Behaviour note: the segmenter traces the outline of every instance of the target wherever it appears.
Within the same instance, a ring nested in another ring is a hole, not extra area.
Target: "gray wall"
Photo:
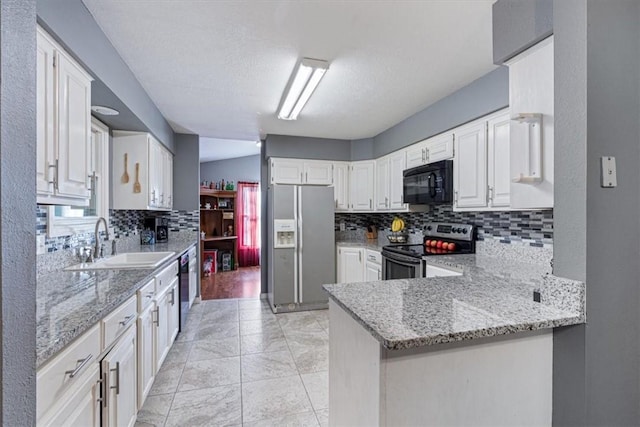
[[[36,140],[36,95],[35,91],[36,71],[36,0],[0,0],[0,114],[0,179],[2,186],[0,193],[0,311],[1,315],[0,334],[0,395],[0,424],[8,426],[35,426],[36,412],[35,356],[36,352],[36,296],[34,207],[36,203],[35,190]]]
[[[364,160],[368,160],[374,158],[373,151],[373,138],[364,138],[366,139],[352,140],[351,143],[351,161]]]
[[[639,277],[640,235],[637,218],[640,205],[640,171],[637,164],[640,159],[640,88],[638,82],[640,71],[640,4],[635,0],[581,1],[556,0],[554,4],[556,95],[555,99],[557,144],[555,160],[556,190],[554,258],[556,274],[587,281],[587,325],[557,330],[554,335],[554,425],[637,425],[640,418],[640,341]],[[618,188],[606,189],[600,187],[599,158],[606,155],[616,156],[618,172]],[[615,251],[609,249],[608,245],[615,245]]]
[[[175,143],[175,153],[173,167],[173,193],[174,197],[173,206],[173,210],[180,210],[191,211],[199,209],[199,185],[200,181],[199,168],[194,166],[199,163],[199,135],[176,134],[174,139]]]
[[[508,90],[508,68],[500,67],[478,79],[461,89],[448,96],[374,137],[373,148],[373,154],[376,158],[407,146],[421,140],[435,135],[507,106],[509,101]]]
[[[93,76],[98,78],[102,82],[96,82],[97,87],[104,84],[96,93],[104,92],[104,87],[108,88],[148,129],[152,133],[173,152],[173,131],[158,109],[97,24],[81,0],[37,0],[37,13],[39,22],[65,45]],[[124,130],[141,130],[131,126]]]
[[[219,181],[223,179],[226,181],[233,181],[236,186],[238,181],[260,182],[260,154],[256,155],[210,162],[200,163],[200,172],[201,180],[214,181]]]
[[[295,158],[346,161],[351,159],[351,142],[347,140],[330,139],[280,135],[267,135],[266,139],[264,143],[266,157],[272,157]]]
[[[498,0],[493,6],[493,59],[495,64],[501,64],[536,43],[552,34],[553,30],[553,0]]]

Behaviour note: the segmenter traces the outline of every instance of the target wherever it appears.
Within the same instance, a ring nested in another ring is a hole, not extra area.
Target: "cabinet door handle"
[[[72,370],[65,371],[65,375],[69,375],[69,378],[74,378],[84,367],[93,358],[93,354],[89,354],[86,358],[77,360],[77,366]]]
[[[305,172],[305,182],[308,182],[308,172]]]
[[[157,324],[155,325],[159,327],[159,307],[156,307],[156,309],[152,311],[156,313],[156,320],[153,320],[152,318],[152,323]]]
[[[359,252],[359,262],[362,262],[362,252]]]
[[[378,280],[381,280],[381,271],[379,270],[378,269],[377,274]]]
[[[304,174],[305,173],[301,172],[301,183],[304,183]]]
[[[425,157],[425,149],[423,149],[425,148],[421,149],[422,159],[422,163],[425,163],[426,162]]]
[[[171,289],[171,305],[173,306],[175,303],[175,288]]]
[[[369,208],[371,211],[372,207],[372,199],[369,199],[369,204],[370,208]]]
[[[488,188],[489,192],[488,190],[489,197],[489,201],[493,204],[494,196],[494,188],[491,186],[489,186]]]
[[[127,316],[121,321],[118,323],[122,326],[124,326],[136,315],[130,315],[128,316]]]
[[[427,148],[425,148],[426,158],[426,162],[429,163],[429,156],[430,158],[429,149]]]
[[[58,181],[59,175],[59,159],[56,159],[54,164],[52,165],[48,165],[49,169],[53,168],[54,170],[54,174],[53,179],[52,181],[48,181],[49,184],[53,184],[54,190],[59,190],[59,179]]]
[[[113,386],[108,387],[111,389],[115,389],[116,391],[116,395],[119,395],[120,377],[119,379],[120,369],[120,361],[116,362],[116,367],[117,368],[109,370],[112,372],[115,372],[116,376],[116,384],[117,385]]]
[[[455,205],[458,206],[458,191],[455,191],[454,194]]]

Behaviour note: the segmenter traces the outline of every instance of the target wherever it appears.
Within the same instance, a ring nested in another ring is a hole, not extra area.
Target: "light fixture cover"
[[[278,115],[278,119],[289,120],[296,120],[298,116],[313,93],[329,66],[327,61],[309,58],[303,58],[298,65],[291,79],[287,90],[283,95]]]
[[[94,105],[96,106],[91,106],[91,111],[95,112],[95,113],[103,115],[110,116],[118,115],[119,113],[120,112],[112,108],[104,106]]]

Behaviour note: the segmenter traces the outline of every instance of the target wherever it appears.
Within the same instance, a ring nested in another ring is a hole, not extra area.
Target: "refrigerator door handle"
[[[297,288],[297,292],[296,303],[302,303],[303,299],[303,277],[302,262],[303,240],[303,229],[302,206],[302,187],[298,187],[298,191],[299,193],[297,203],[298,215],[298,219],[297,223],[298,227],[298,273]]]

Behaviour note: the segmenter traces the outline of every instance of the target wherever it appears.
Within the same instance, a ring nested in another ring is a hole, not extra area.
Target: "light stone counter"
[[[37,367],[41,366],[52,357],[130,297],[153,276],[154,272],[175,260],[197,242],[197,233],[180,233],[180,237],[172,239],[168,243],[149,246],[133,245],[119,252],[147,252],[151,251],[166,252],[175,252],[175,257],[156,269],[109,270],[76,272],[55,271],[42,274],[37,278],[37,340],[36,344],[37,360]]]
[[[452,268],[462,272],[462,276],[324,285],[331,298],[388,350],[397,350],[431,345],[577,324],[585,322],[585,284],[549,275],[549,265],[518,262],[504,257],[493,257],[477,254],[426,257],[427,263],[439,266]],[[539,290],[542,296],[541,304],[533,301],[533,290]]]

